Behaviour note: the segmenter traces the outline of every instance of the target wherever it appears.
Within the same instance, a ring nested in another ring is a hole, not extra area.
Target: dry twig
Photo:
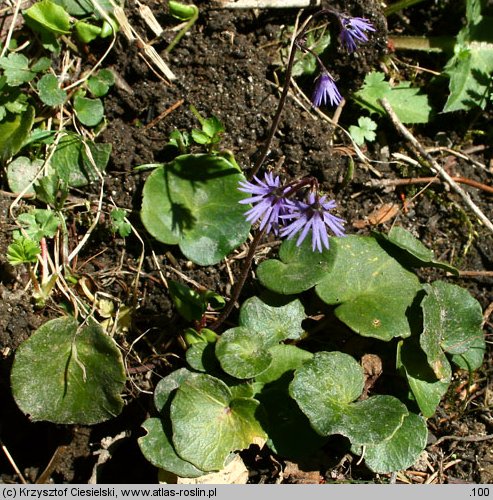
[[[396,128],[401,134],[412,146],[417,154],[418,154],[428,162],[428,167],[442,178],[463,200],[467,206],[493,234],[493,224],[471,199],[468,193],[463,190],[457,183],[438,163],[434,158],[430,156],[426,150],[412,134],[402,123],[397,116],[387,99],[383,98],[380,102],[388,114],[392,122]]]

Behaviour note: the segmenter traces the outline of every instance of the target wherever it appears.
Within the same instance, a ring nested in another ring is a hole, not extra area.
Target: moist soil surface
[[[144,433],[140,424],[153,412],[152,390],[162,377],[184,364],[184,351],[177,337],[188,324],[177,315],[162,277],[200,285],[228,297],[244,262],[246,245],[217,266],[199,267],[186,260],[176,246],[164,246],[148,236],[139,219],[143,184],[150,171],[133,169],[142,164],[161,163],[169,159],[168,137],[173,130],[190,130],[198,125],[189,105],[193,105],[205,118],[215,114],[225,125],[222,147],[233,152],[239,165],[248,173],[266,138],[279,98],[290,27],[296,22],[299,10],[226,10],[201,2],[199,19],[168,56],[163,54],[176,26],[161,2],[149,0],[145,2],[165,30],[152,44],[178,78],[172,85],[163,80],[156,68],[144,60],[142,47],[120,34],[104,65],[112,68],[118,80],[104,101],[107,124],[97,141],[112,143],[112,154],[104,179],[104,209],[107,215],[113,204],[126,210],[145,247],[134,233],[126,238],[110,237],[108,216],[103,217],[73,264],[73,274],[86,277],[91,287],[124,304],[137,305],[128,331],[116,339],[126,355],[128,381],[123,414],[108,422],[92,426],[67,426],[32,421],[17,408],[10,391],[9,376],[16,348],[46,321],[61,315],[60,299],[56,291],[43,308],[34,307],[27,269],[10,266],[4,258],[14,225],[8,211],[13,198],[8,196],[6,183],[0,201],[0,437],[27,482],[86,483],[96,475],[98,483],[156,483],[157,471],[141,454],[136,439]],[[479,301],[485,313],[485,335],[491,340],[490,319],[493,248],[493,237],[463,205],[461,199],[442,183],[384,187],[376,181],[432,175],[409,162],[390,162],[390,155],[395,152],[414,157],[391,123],[380,119],[377,140],[362,149],[369,162],[363,162],[347,136],[312,108],[301,92],[310,95],[313,78],[301,77],[286,103],[266,164],[287,178],[316,176],[322,190],[338,201],[338,215],[346,220],[348,234],[368,234],[375,229],[386,233],[394,223],[411,231],[441,259],[458,267],[462,275],[455,277],[436,272],[436,276],[466,288]],[[493,368],[490,343],[483,367],[469,381],[467,373],[457,373],[434,418],[429,419],[429,444],[421,461],[405,476],[408,482],[488,483],[493,481],[493,456],[487,436],[493,434],[491,379]],[[403,80],[424,78],[409,53],[393,53],[387,37],[397,33],[411,35],[457,33],[462,17],[449,14],[459,2],[437,2],[385,20],[378,1],[358,0],[331,2],[332,6],[372,20],[378,30],[369,43],[353,56],[334,48],[326,58],[343,96],[359,88],[366,73],[372,69],[394,73]],[[416,137],[449,173],[491,185],[491,116],[487,112],[437,116],[430,125],[413,128]],[[252,483],[290,482],[294,483],[348,481],[387,482],[396,478],[372,473],[356,460],[343,438],[333,437],[321,453],[306,463],[291,463],[265,449],[251,448],[241,453]],[[72,202],[88,198],[93,204],[89,211],[82,206],[69,229],[75,243],[85,233],[98,204],[99,184],[71,192]],[[263,240],[242,293],[244,299],[255,291],[254,273],[257,262],[276,256],[279,242],[269,236]],[[154,39],[132,0],[124,9],[130,23],[145,40]],[[491,219],[493,215],[490,192],[465,186],[474,202]],[[356,122],[361,110],[348,99],[338,120],[345,129]],[[4,483],[17,483],[21,480],[4,453],[0,453],[0,474]],[[82,63],[88,68],[106,51],[107,42],[95,42],[86,50]],[[445,55],[423,55],[419,61],[430,69],[439,72],[446,60]],[[437,110],[443,108],[444,88],[438,83],[428,91]],[[112,441],[109,459],[96,465],[107,440]],[[143,251],[144,258],[138,286],[133,286]],[[471,130],[487,130],[490,136],[471,134]],[[423,278],[434,278],[434,272],[427,271]],[[354,165],[354,173],[348,180],[347,171]],[[395,56],[394,66],[389,65],[389,55]],[[462,156],[454,155],[452,149],[464,152]],[[226,324],[235,322],[235,311]]]

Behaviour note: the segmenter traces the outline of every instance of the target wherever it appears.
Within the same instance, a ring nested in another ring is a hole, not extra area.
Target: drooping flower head
[[[342,97],[338,90],[334,80],[327,71],[323,71],[318,77],[315,84],[315,88],[312,97],[312,104],[316,107],[320,107],[320,105],[329,103],[334,106],[338,105],[341,101]]]
[[[279,224],[283,221],[279,218],[286,213],[286,200],[283,195],[286,188],[281,186],[279,176],[274,177],[273,174],[268,172],[264,175],[264,180],[260,180],[258,177],[254,176],[254,182],[245,181],[241,181],[238,189],[243,192],[254,195],[239,202],[242,204],[253,204],[254,206],[245,213],[248,222],[253,223],[261,219],[260,230],[266,229],[267,234],[271,231],[278,235],[279,228]]]
[[[368,42],[367,32],[372,32],[376,31],[374,27],[368,19],[357,17],[351,17],[340,15],[339,19],[341,27],[341,31],[339,37],[342,44],[349,53],[355,52],[360,44]]]
[[[329,245],[327,231],[327,227],[335,236],[345,236],[343,224],[344,220],[331,214],[330,211],[336,207],[336,203],[334,200],[326,201],[326,195],[319,198],[316,193],[310,192],[306,201],[289,201],[289,213],[280,217],[293,220],[281,230],[281,236],[290,239],[299,233],[298,239],[296,245],[299,247],[311,230],[312,236],[312,250],[322,252],[324,247],[328,249]]]

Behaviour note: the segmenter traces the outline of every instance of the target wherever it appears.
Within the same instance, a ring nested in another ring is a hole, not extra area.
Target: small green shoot
[[[357,145],[361,146],[367,142],[372,142],[375,140],[376,136],[375,130],[377,129],[377,125],[374,121],[367,117],[359,117],[358,120],[358,125],[351,125],[349,128],[349,132],[351,136]]]
[[[118,233],[120,237],[124,238],[128,237],[131,233],[131,226],[126,219],[127,214],[126,210],[119,208],[112,210],[110,214],[111,224],[111,230],[114,234]]]
[[[168,4],[170,13],[174,17],[184,22],[182,29],[177,34],[165,50],[165,52],[169,54],[181,39],[191,28],[197,20],[199,15],[199,10],[194,4],[185,4],[173,0],[169,0]]]
[[[202,128],[201,130],[195,129],[192,130],[191,135],[192,139],[198,144],[204,145],[208,146],[209,150],[211,151],[217,148],[217,146],[221,140],[225,129],[223,124],[217,117],[213,116],[210,118],[204,119],[192,104],[189,108],[200,123]]]

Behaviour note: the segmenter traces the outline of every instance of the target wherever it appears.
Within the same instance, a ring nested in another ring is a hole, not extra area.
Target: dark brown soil
[[[127,304],[139,303],[129,333],[117,339],[124,351],[129,353],[129,382],[124,413],[113,421],[90,427],[33,423],[18,410],[10,394],[9,373],[16,347],[44,322],[59,315],[57,295],[42,310],[33,307],[26,270],[9,267],[3,257],[11,240],[10,196],[0,196],[0,363],[1,439],[27,480],[35,482],[55,456],[44,478],[57,483],[86,483],[93,473],[102,439],[128,432],[112,449],[112,458],[97,470],[100,483],[156,483],[156,471],[142,456],[135,441],[142,433],[140,427],[152,408],[152,390],[159,378],[183,363],[183,351],[176,337],[185,325],[175,311],[158,272],[177,280],[190,279],[227,297],[242,265],[242,258],[208,267],[198,267],[185,260],[178,248],[161,245],[147,236],[139,220],[142,187],[148,173],[132,170],[140,164],[164,162],[168,157],[167,140],[173,129],[188,130],[198,125],[188,106],[194,105],[205,118],[215,114],[226,126],[223,146],[232,151],[242,168],[249,170],[266,136],[278,101],[279,90],[273,82],[284,77],[279,62],[279,50],[290,38],[278,39],[286,26],[294,24],[297,12],[284,10],[248,11],[213,10],[207,2],[199,3],[200,19],[166,59],[178,79],[174,85],[167,85],[143,62],[141,49],[120,36],[107,62],[121,79],[105,100],[107,126],[98,139],[114,146],[105,181],[105,204],[109,211],[112,202],[129,211],[132,222],[145,242],[145,260],[136,295],[133,287],[142,247],[136,236],[108,241],[107,217],[78,256],[73,272],[90,278],[96,287]],[[424,175],[414,168],[388,163],[389,151],[410,154],[390,124],[383,126],[377,141],[364,153],[375,162],[371,170],[360,162],[346,136],[334,132],[333,126],[289,97],[267,162],[272,166],[284,158],[281,170],[287,177],[310,175],[317,177],[323,190],[332,194],[339,202],[339,215],[347,220],[349,233],[366,234],[375,227],[386,232],[395,222],[412,231],[441,259],[478,275],[444,278],[467,288],[486,310],[492,303],[493,237],[443,185],[435,184],[420,192],[421,186],[385,189],[369,188],[367,182],[376,178],[390,179]],[[493,364],[491,349],[468,391],[467,374],[458,374],[436,416],[429,421],[430,437],[426,464],[407,480],[420,483],[436,472],[434,482],[493,482],[493,456],[489,440],[468,440],[463,437],[493,434],[491,379]],[[367,71],[379,68],[387,52],[387,25],[378,1],[343,0],[330,3],[356,15],[370,18],[379,29],[379,35],[352,61],[341,51],[330,54],[330,66],[344,96],[359,87]],[[471,150],[474,160],[488,166],[492,155],[485,137],[468,133],[468,127],[490,130],[486,113],[479,118],[464,114],[454,123],[439,117],[431,125],[413,129],[425,146],[437,146],[444,133],[452,148]],[[389,481],[357,465],[347,452],[346,443],[334,438],[322,459],[305,467],[316,475],[293,474],[287,481]],[[456,32],[446,8],[434,8],[431,12],[415,9],[412,20],[401,15],[391,19],[389,29],[419,35],[424,18],[433,34]],[[253,482],[275,482],[278,477],[278,457],[272,458],[267,450],[250,450],[243,454]],[[444,151],[436,157],[452,173],[491,185],[491,173]],[[172,35],[170,29],[174,24],[157,0],[145,1],[166,31],[153,45],[161,55]],[[377,226],[365,222],[374,210],[392,202],[400,207],[397,216]],[[487,217],[493,218],[491,194],[471,188],[466,188]],[[152,38],[132,2],[125,10],[132,25],[143,35]],[[19,482],[6,456],[0,453],[0,471],[3,482]],[[355,123],[360,111],[348,101],[339,122],[346,128]],[[151,127],[152,120],[182,99],[182,105]],[[342,183],[349,164],[355,161],[355,173],[350,183]],[[95,201],[99,187],[92,186],[81,194]],[[271,240],[256,261],[278,248]],[[301,78],[298,82],[309,96],[311,80]],[[74,227],[84,233],[84,213]],[[90,46],[97,58],[106,48]],[[485,333],[491,339],[491,324],[486,317]],[[249,280],[243,293],[248,296],[254,284]],[[438,103],[443,97],[439,89],[432,89]],[[442,436],[455,436],[437,443],[433,443]]]

